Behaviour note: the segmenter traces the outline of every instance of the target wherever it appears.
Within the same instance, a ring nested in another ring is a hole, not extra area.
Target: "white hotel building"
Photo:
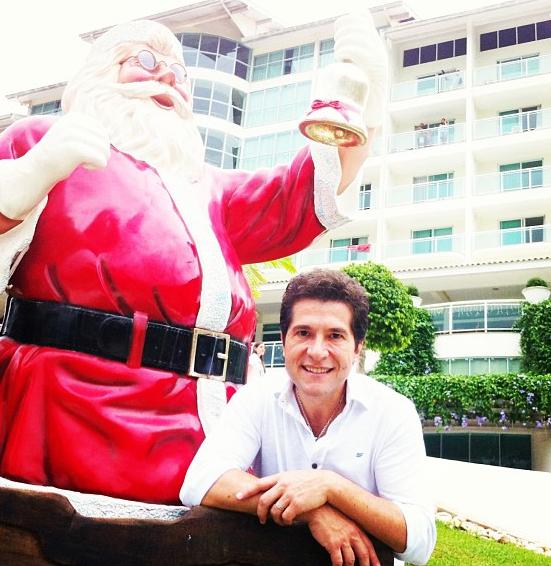
[[[438,328],[437,352],[445,370],[454,373],[480,373],[518,369],[519,337],[511,328],[518,315],[522,289],[529,278],[537,276],[551,282],[551,6],[548,0],[517,0],[451,16],[418,21],[403,2],[390,2],[371,9],[388,49],[390,65],[387,109],[382,128],[364,168],[361,190],[346,195],[348,211],[354,222],[324,235],[294,259],[298,270],[319,266],[341,267],[350,261],[372,260],[385,264],[406,284],[416,285]],[[305,141],[296,128],[312,98],[316,69],[332,61],[332,19],[286,29],[249,3],[241,0],[206,0],[151,17],[169,26],[180,38],[193,81],[194,108],[206,143],[207,161],[224,167],[254,169],[286,161]],[[258,301],[258,338],[277,342],[279,303],[288,275],[272,271]],[[34,113],[57,113],[64,83],[8,95]],[[281,350],[277,343],[269,348],[270,364],[281,365]],[[20,116],[0,116],[0,130]],[[88,41],[104,31],[98,30],[82,36]]]

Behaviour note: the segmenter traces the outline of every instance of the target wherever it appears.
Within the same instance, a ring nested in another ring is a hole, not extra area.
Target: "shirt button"
[[[312,467],[313,469],[317,469],[318,465],[317,463],[312,463]]]

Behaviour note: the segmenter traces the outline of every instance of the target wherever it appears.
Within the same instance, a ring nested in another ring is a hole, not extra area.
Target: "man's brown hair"
[[[352,314],[352,329],[356,345],[363,342],[368,328],[369,302],[365,289],[354,279],[340,271],[317,269],[292,277],[283,296],[280,313],[280,322],[281,332],[284,340],[291,323],[294,304],[300,300],[309,299],[325,302],[332,301],[344,303],[350,307]]]

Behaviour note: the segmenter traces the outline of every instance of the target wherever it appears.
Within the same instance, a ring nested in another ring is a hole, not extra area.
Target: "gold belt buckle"
[[[197,377],[197,378],[202,377],[218,381],[225,382],[229,358],[229,351],[231,336],[227,334],[199,328],[193,328],[191,350],[190,355],[188,376]],[[197,350],[198,338],[200,336],[208,336],[226,340],[224,352],[220,352],[216,354],[217,358],[224,360],[222,374],[220,375],[204,374],[195,371],[195,359]]]

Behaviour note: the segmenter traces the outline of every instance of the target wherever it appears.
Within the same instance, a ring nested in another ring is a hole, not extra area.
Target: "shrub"
[[[425,419],[433,420],[437,417],[442,424],[457,424],[468,419],[476,419],[478,423],[487,422],[504,426],[528,424],[538,427],[551,424],[551,374],[544,375],[526,374],[490,374],[466,376],[441,374],[434,374],[426,376],[378,375],[374,377],[412,400],[421,416]]]
[[[526,286],[526,287],[530,287],[539,286],[548,287],[548,285],[546,281],[541,278],[540,278],[534,277],[536,278],[531,278],[527,281]]]
[[[366,345],[370,349],[382,352],[396,351],[405,348],[411,341],[415,323],[415,309],[405,286],[385,266],[371,262],[360,264],[352,264],[345,267],[343,271],[358,281],[366,290],[369,296],[370,303],[369,326],[366,339]]]
[[[521,348],[521,366],[523,370],[536,373],[551,373],[551,300],[547,300],[537,304],[523,303],[520,317],[514,326],[521,332],[520,344]]]
[[[439,367],[439,363],[435,356],[434,346],[435,338],[435,328],[429,312],[425,309],[415,309],[415,326],[413,332],[411,343],[404,349],[394,352],[387,352],[382,354],[380,359],[375,368],[373,373],[382,374],[411,375],[420,375],[433,373],[438,371]]]
[[[407,291],[410,296],[419,296],[419,292],[416,286],[412,285],[407,285],[409,286],[406,286]]]

